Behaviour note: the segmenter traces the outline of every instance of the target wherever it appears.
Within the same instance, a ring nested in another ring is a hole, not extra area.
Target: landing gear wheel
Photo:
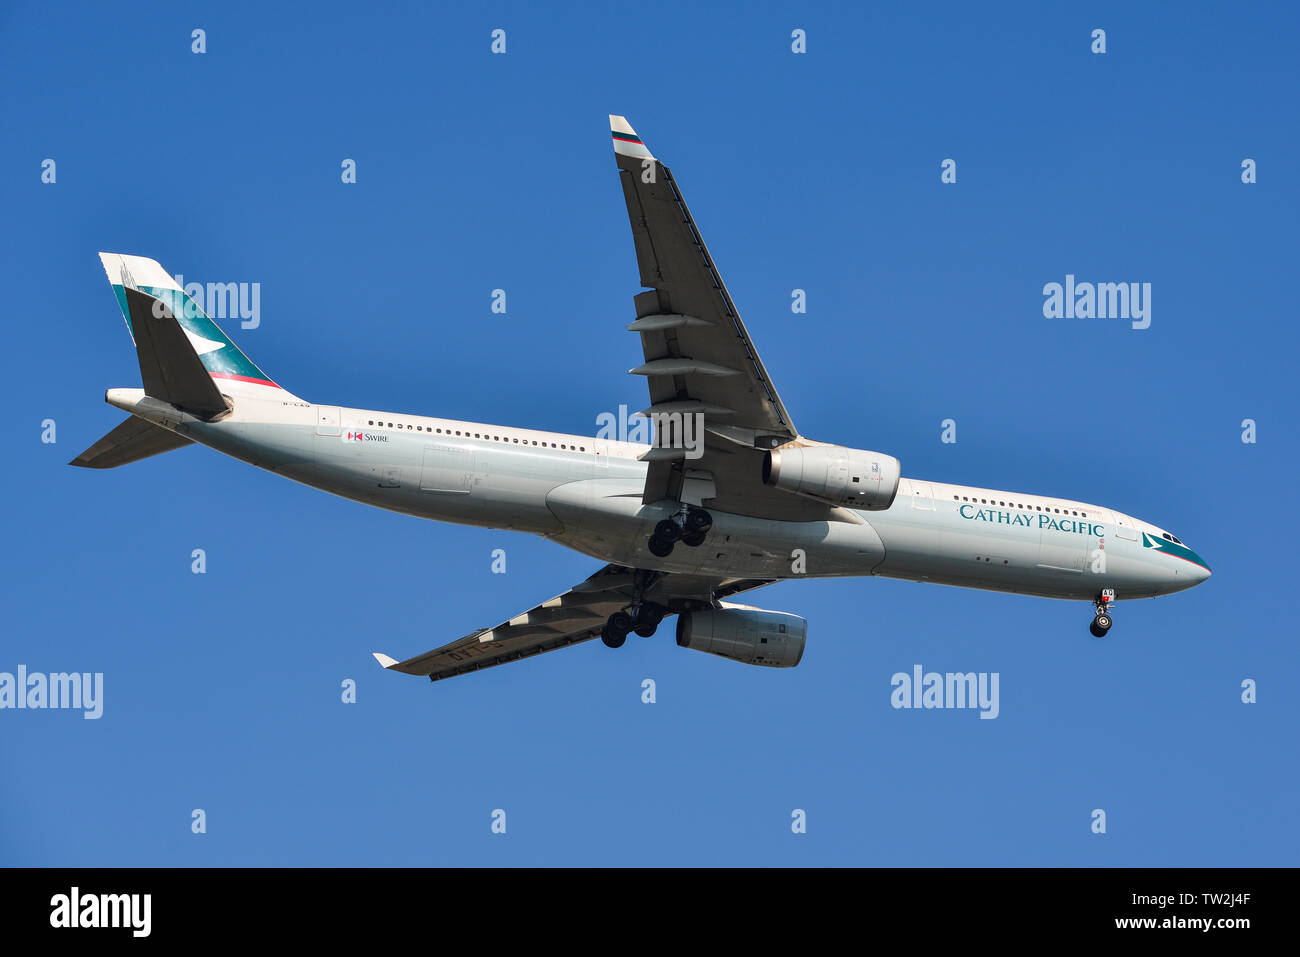
[[[1109,613],[1110,608],[1115,601],[1116,597],[1115,588],[1105,588],[1100,591],[1094,600],[1095,616],[1089,627],[1090,633],[1095,637],[1104,637],[1113,624],[1113,620]]]
[[[617,648],[623,645],[629,632],[633,629],[635,623],[631,616],[620,610],[611,615],[607,620],[602,630],[602,640],[609,648]]]
[[[704,543],[706,535],[701,532],[688,532],[682,535],[681,543],[689,547],[697,547]]]
[[[652,536],[648,541],[648,548],[652,555],[660,558],[664,558],[669,556],[673,550],[674,546],[672,541],[666,541],[656,536]]]
[[[712,518],[709,512],[703,509],[691,509],[685,517],[684,524],[686,533],[697,533],[702,535],[708,532],[712,526]]]
[[[679,539],[682,535],[682,528],[675,522],[670,519],[664,519],[657,523],[654,530],[653,537],[667,542],[671,544]]]
[[[656,628],[665,616],[666,611],[663,607],[651,602],[643,602],[637,609],[634,618],[634,627],[640,628],[645,627]]]
[[[643,638],[648,638],[654,635],[657,629],[657,625],[639,625],[633,629],[636,635]]]

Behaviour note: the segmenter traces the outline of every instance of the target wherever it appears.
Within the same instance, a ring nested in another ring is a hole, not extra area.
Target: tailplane
[[[131,416],[68,464],[80,467],[99,469],[112,468],[127,464],[190,444],[191,440],[135,416]]]

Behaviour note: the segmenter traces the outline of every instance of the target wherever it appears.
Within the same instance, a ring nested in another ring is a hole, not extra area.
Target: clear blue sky
[[[599,4],[569,7],[223,3],[57,6],[20,1],[0,12],[2,249],[10,286],[5,381],[2,670],[104,672],[105,715],[0,710],[0,863],[33,865],[442,864],[1297,864],[1297,660],[1291,479],[1296,469],[1296,11],[1292,5],[834,5]],[[1168,528],[1207,558],[1215,577],[1190,593],[1120,605],[1108,639],[1088,636],[1089,605],[880,580],[796,581],[754,593],[752,601],[809,618],[809,649],[797,670],[769,672],[682,650],[666,632],[612,652],[598,642],[438,685],[381,671],[370,651],[406,657],[517,613],[585,578],[597,562],[523,535],[439,525],[361,507],[193,447],[107,473],[64,464],[120,421],[102,390],[140,384],[136,358],[95,252],[145,254],[191,280],[261,282],[261,327],[226,329],[269,375],[308,400],[594,434],[599,412],[645,405],[638,341],[624,330],[639,283],[605,116],[622,112],[673,171],[798,427],[812,438],[896,453],[911,476],[1071,497],[1119,509]],[[890,676],[913,668],[1000,673],[1001,715],[891,709]],[[1042,286],[1065,278],[1152,283],[1152,325],[1044,318]],[[508,291],[507,316],[489,312],[492,289]],[[190,574],[191,549],[206,549],[207,574]],[[506,548],[508,573],[490,574],[492,549]],[[807,290],[808,314],[791,315],[793,288]],[[1090,833],[1092,809],[1107,811],[1108,834]],[[957,420],[958,443],[940,443],[942,419]],[[807,54],[790,53],[792,29],[807,30]],[[940,184],[943,159],[957,160],[958,183]],[[807,811],[808,834],[791,834],[792,809]],[[488,52],[496,27],[507,30],[507,54]],[[207,54],[190,53],[193,28],[206,29]],[[339,182],[344,158],[357,161],[358,183]],[[1242,444],[1242,419],[1257,420],[1258,443]],[[190,833],[193,808],[207,812],[207,834]],[[507,811],[507,834],[489,833],[495,808]],[[642,679],[657,681],[657,704],[641,703]],[[1258,704],[1240,702],[1245,678],[1258,682]],[[1107,30],[1107,53],[1089,52],[1096,27]],[[1258,162],[1258,183],[1240,182],[1246,157]],[[57,421],[57,444],[40,443],[45,418]],[[339,701],[346,678],[357,681],[358,703]],[[56,160],[56,183],[41,183],[43,159]]]

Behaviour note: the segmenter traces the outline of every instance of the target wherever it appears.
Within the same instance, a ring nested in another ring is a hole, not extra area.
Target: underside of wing
[[[609,564],[574,588],[492,628],[484,628],[428,652],[400,662],[379,652],[373,655],[385,669],[429,677],[435,681],[519,660],[599,637],[608,617],[639,599],[659,605],[669,614],[705,607],[730,596],[771,583],[761,579],[725,579],[646,572]]]
[[[712,496],[701,504],[732,512],[788,521],[843,520],[832,508],[763,485],[762,466],[767,451],[802,440],[769,376],[670,170],[651,153],[623,116],[610,115],[611,132],[636,253],[641,284],[649,289],[635,296],[635,320],[627,328],[640,334],[645,362],[628,371],[647,378],[651,404],[644,412],[655,422],[657,448],[651,450],[644,502],[682,498],[688,472],[712,483]]]

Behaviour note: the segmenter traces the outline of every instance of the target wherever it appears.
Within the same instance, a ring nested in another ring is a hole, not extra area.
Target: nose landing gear
[[[1089,628],[1091,634],[1095,637],[1104,637],[1114,622],[1109,614],[1110,608],[1115,599],[1115,590],[1108,588],[1101,591],[1094,603],[1096,614]]]
[[[712,517],[705,509],[687,506],[683,511],[668,519],[662,520],[656,524],[654,532],[648,541],[648,548],[652,555],[662,558],[667,556],[671,553],[676,542],[680,541],[688,547],[696,547],[703,543],[712,525]]]

